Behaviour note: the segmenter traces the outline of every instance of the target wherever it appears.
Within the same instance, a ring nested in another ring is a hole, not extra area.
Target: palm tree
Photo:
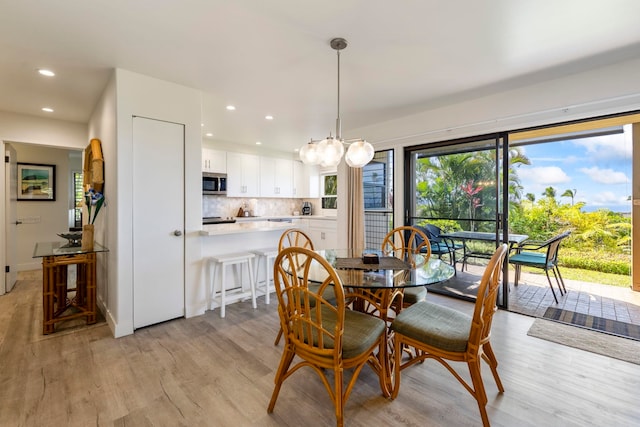
[[[535,201],[535,195],[532,193],[527,193],[525,196],[527,200],[529,200],[533,208],[533,205]]]
[[[556,190],[552,187],[550,186],[551,187],[547,187],[542,194],[544,196],[550,199],[555,199],[556,194]]]
[[[577,191],[576,189],[570,190],[572,189],[567,189],[562,193],[561,197],[570,197],[571,199],[571,204],[573,207],[574,203],[574,199],[576,195]]]

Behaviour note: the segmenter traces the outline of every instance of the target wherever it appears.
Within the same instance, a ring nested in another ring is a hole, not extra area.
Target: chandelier
[[[313,139],[302,147],[299,152],[300,159],[306,164],[313,165],[320,165],[324,167],[333,167],[338,165],[343,155],[347,164],[351,167],[360,168],[366,165],[374,157],[374,149],[372,145],[363,139],[357,139],[345,140],[341,138],[340,99],[340,51],[347,47],[347,41],[342,38],[335,38],[331,40],[330,45],[337,53],[338,74],[337,83],[337,104],[336,137],[330,136],[325,139],[318,141]],[[345,145],[348,146],[346,154],[344,149]]]

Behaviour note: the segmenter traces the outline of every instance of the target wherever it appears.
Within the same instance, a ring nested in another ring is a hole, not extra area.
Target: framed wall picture
[[[20,201],[34,200],[41,201],[55,201],[55,165],[18,163],[18,184],[17,199]]]

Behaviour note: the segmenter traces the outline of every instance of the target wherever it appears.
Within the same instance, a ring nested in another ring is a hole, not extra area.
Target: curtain
[[[364,205],[362,168],[357,168],[347,167],[347,207],[346,211],[347,217],[347,238],[348,248],[359,250],[364,250],[365,243],[364,220]]]

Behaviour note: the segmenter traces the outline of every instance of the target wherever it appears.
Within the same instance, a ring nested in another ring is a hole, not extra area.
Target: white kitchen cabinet
[[[216,150],[208,148],[202,148],[202,172],[227,173],[227,161],[226,157],[227,153],[223,151]]]
[[[260,197],[293,197],[293,165],[291,160],[278,158],[260,157]]]
[[[318,168],[315,166],[309,166],[304,164],[300,161],[293,161],[293,185],[292,196],[296,198],[316,198],[320,197],[319,191],[320,189],[320,185]]]
[[[227,152],[227,196],[232,197],[260,197],[260,156],[240,153]]]
[[[308,232],[309,236],[313,242],[315,250],[328,249],[333,249],[337,248],[337,221],[333,218],[326,218],[322,219],[308,219]]]

